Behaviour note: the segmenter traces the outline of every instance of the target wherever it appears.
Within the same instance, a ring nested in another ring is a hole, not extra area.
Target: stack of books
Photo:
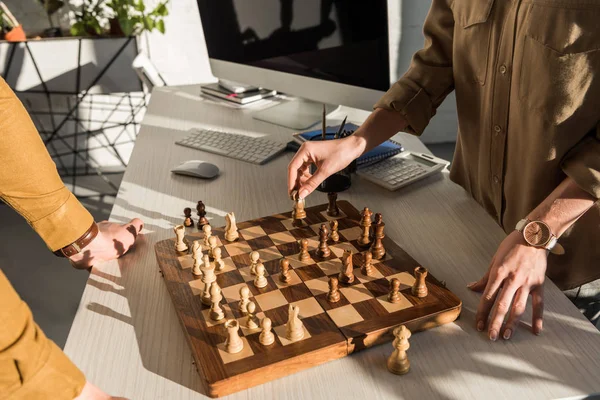
[[[212,83],[214,84],[205,85],[200,88],[203,94],[209,97],[222,99],[240,105],[245,105],[270,97],[275,95],[277,91],[268,89],[256,88],[253,90],[248,90],[241,92],[235,92],[225,87],[218,83]]]

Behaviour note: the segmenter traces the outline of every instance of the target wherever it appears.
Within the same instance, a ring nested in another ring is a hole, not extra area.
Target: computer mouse
[[[199,160],[191,160],[185,162],[171,170],[172,173],[206,179],[210,179],[216,177],[219,173],[219,168],[215,165],[211,163]]]

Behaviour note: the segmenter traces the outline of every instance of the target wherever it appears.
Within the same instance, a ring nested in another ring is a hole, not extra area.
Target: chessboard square
[[[362,317],[366,320],[370,320],[375,319],[379,317],[386,317],[388,314],[388,312],[383,306],[378,299],[374,298],[362,302],[353,304],[353,306]]]
[[[301,339],[297,341],[291,341],[286,338],[286,325],[282,325],[275,327],[273,330],[278,337],[281,342],[282,345],[285,346],[300,342],[308,339],[312,336],[310,334],[304,325],[303,326],[304,333],[304,337]]]
[[[289,272],[291,278],[289,282],[282,282],[278,274],[278,276],[274,276],[273,278],[276,284],[280,289],[290,287],[301,284],[303,282],[302,281],[295,271],[292,269],[290,269]]]
[[[228,244],[224,245],[225,248],[230,256],[234,256],[249,253],[252,251],[251,247],[244,241],[238,241]]]
[[[299,258],[299,253],[287,257],[290,263],[290,266],[295,269],[298,268],[315,264],[315,262],[311,257],[309,260],[305,261],[300,261]]]
[[[386,279],[390,281],[395,278],[399,280],[401,284],[400,289],[401,290],[412,287],[413,286],[415,282],[415,277],[410,274],[406,272],[402,272],[392,275],[386,276]]]
[[[351,304],[344,296],[340,291],[340,299],[335,302],[330,302],[327,297],[328,297],[328,291],[327,293],[323,293],[316,296],[315,297],[316,300],[325,311],[334,309],[342,307]]]
[[[288,303],[291,303],[303,300],[308,298],[312,298],[312,293],[305,284],[300,281],[299,284],[281,288],[280,289],[281,292],[286,299]]]
[[[186,255],[184,256],[179,256],[178,259],[181,266],[181,269],[189,269],[193,267],[194,261],[191,255]]]
[[[375,297],[387,295],[390,291],[390,282],[386,279],[377,279],[369,282],[365,282],[364,285],[373,295]]]
[[[258,326],[256,327],[258,328],[251,329],[247,328],[246,325],[248,319],[247,315],[237,318],[238,323],[240,327],[241,333],[242,335],[246,336],[251,334],[256,333],[261,331],[260,322],[265,316],[264,312],[259,312],[254,315],[254,320]]]
[[[340,273],[342,266],[342,262],[341,260],[336,258],[337,259],[327,260],[329,261],[318,262],[317,264],[322,271],[328,276],[336,275]]]
[[[329,288],[328,284],[329,278],[326,276],[315,279],[304,281],[305,286],[310,290],[314,297],[323,294],[329,293]]]
[[[215,321],[210,318],[210,308],[205,308],[207,309],[202,310],[201,314],[204,321],[207,326],[211,327],[224,324],[227,320],[235,318],[231,310],[227,305],[220,306],[224,313],[224,318],[218,321]]]
[[[265,236],[254,239],[248,240],[247,243],[253,251],[261,251],[261,249],[269,248],[274,246],[274,243],[269,236]]]
[[[292,234],[296,239],[309,238],[313,237],[318,234],[318,231],[316,232],[312,230],[309,226],[305,226],[303,227],[297,228],[289,230],[290,234]]]
[[[275,245],[287,244],[288,243],[297,242],[297,239],[291,234],[287,231],[283,231],[285,232],[280,232],[272,234],[269,234],[269,236]]]
[[[274,342],[271,344],[266,346],[260,343],[260,339],[261,331],[256,333],[250,334],[244,336],[248,341],[255,355],[259,355],[264,353],[268,353],[277,347],[281,347],[281,343],[277,335],[274,335]]]
[[[264,236],[268,235],[267,234],[261,226],[253,226],[248,228],[239,230],[239,234],[247,241],[258,238]]]
[[[247,267],[238,268],[238,272],[240,273],[242,277],[245,282],[253,282],[256,276],[256,275],[251,274],[251,267],[249,266]],[[269,272],[265,269],[265,277],[269,276]]]
[[[335,253],[331,251],[329,255],[325,257],[318,254],[318,249],[314,249],[316,250],[310,250],[309,253],[312,259],[318,262],[335,259],[337,257]]]
[[[372,268],[372,271],[370,276],[368,276],[362,273],[361,268],[355,268],[354,270],[354,274],[355,276],[359,281],[363,283],[368,282],[375,280],[384,278],[382,274],[375,268]]]
[[[291,303],[294,306],[298,306],[300,309],[299,318],[302,319],[311,317],[315,315],[321,314],[325,312],[314,297],[309,297],[309,298]]]
[[[404,295],[400,293],[400,298],[401,300],[397,303],[392,303],[388,301],[387,295],[378,297],[377,299],[384,308],[390,313],[400,311],[414,306]]]
[[[263,311],[274,309],[288,304],[287,300],[280,290],[274,290],[267,293],[255,295],[255,300]]]
[[[243,282],[245,283],[240,283],[232,286],[224,287],[222,289],[222,294],[224,297],[227,303],[232,303],[240,300],[241,296],[240,295],[240,289],[244,287],[248,287],[247,283]]]
[[[360,237],[362,233],[362,229],[359,227],[355,227],[344,229],[339,230],[339,234],[343,236],[347,241],[351,241],[356,240]]]
[[[327,312],[330,317],[338,327],[341,327],[349,325],[360,322],[364,320],[362,317],[351,304],[348,305],[329,310]]]
[[[294,269],[298,275],[303,281],[307,281],[313,279],[319,278],[325,276],[324,272],[315,264],[297,268]]]
[[[194,296],[198,296],[202,294],[204,289],[205,284],[200,280],[202,279],[196,279],[189,282],[192,292]]]
[[[215,272],[217,275],[236,270],[237,268],[235,264],[231,258],[227,257],[227,258],[222,259],[224,266],[219,272],[215,268]]]
[[[340,210],[338,214],[338,216],[332,216],[328,215],[326,211],[323,211],[320,213],[326,220],[331,221],[329,220],[343,219],[347,217],[346,214],[342,213],[344,212]]]
[[[281,222],[289,232],[290,231],[300,228],[303,228],[308,227],[308,224],[303,220],[286,219],[281,221]]]
[[[273,291],[278,290],[278,288],[273,279],[273,277],[269,276],[267,278],[266,276],[267,284],[267,285],[261,288],[256,287],[256,286],[253,282],[249,282],[248,285],[253,296],[254,295],[255,296]]]
[[[224,364],[226,364],[244,359],[250,357],[254,355],[254,353],[246,338],[244,337],[240,337],[244,345],[242,350],[240,352],[232,354],[225,351],[225,344],[224,342],[217,345],[218,350],[221,358]]]
[[[222,288],[224,288],[239,284],[245,282],[241,273],[236,269],[229,271],[220,273],[216,276],[218,285]]]
[[[263,310],[266,317],[270,318],[272,322],[272,326],[283,325],[287,323],[289,316],[289,303],[284,305],[273,309],[267,310]]]
[[[370,299],[374,297],[372,293],[362,284],[359,284],[348,287],[340,287],[340,290],[344,295],[350,303],[356,303]]]
[[[296,240],[293,242],[282,244],[277,244],[276,247],[278,250],[282,255],[282,256],[287,257],[291,256],[295,254],[299,254],[300,250],[300,246],[297,242]]]
[[[279,251],[275,246],[271,246],[271,247],[259,249],[257,251],[259,252],[261,261],[267,261],[279,259],[283,257],[281,253]]]

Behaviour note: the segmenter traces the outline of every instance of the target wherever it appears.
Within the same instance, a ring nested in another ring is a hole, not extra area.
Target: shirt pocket
[[[492,22],[490,18],[494,2],[494,0],[455,0],[452,5],[453,13],[455,22],[453,52],[454,71],[458,71],[466,76],[468,80],[473,80],[481,85],[485,84],[488,66],[491,36],[492,30]]]

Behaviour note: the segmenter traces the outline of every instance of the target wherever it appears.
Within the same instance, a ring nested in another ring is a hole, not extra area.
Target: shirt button
[[[504,64],[500,66],[500,71],[502,75],[503,73],[503,75],[507,73],[507,69],[506,64],[505,66]]]
[[[501,181],[500,180],[498,176],[496,174],[493,178],[494,183],[497,184]]]

